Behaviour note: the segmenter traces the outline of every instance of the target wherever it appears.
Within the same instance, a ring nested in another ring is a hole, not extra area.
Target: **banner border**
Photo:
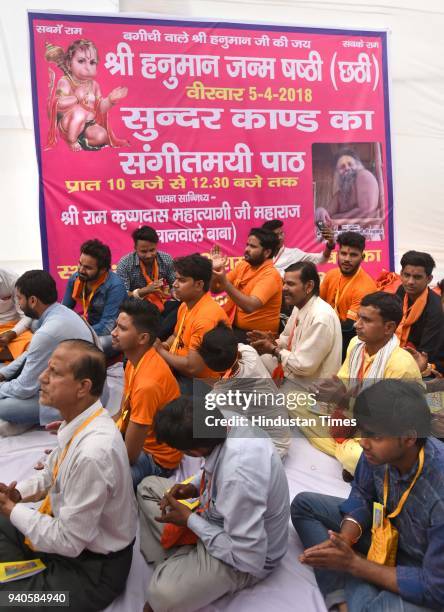
[[[306,32],[327,35],[373,36],[381,38],[382,50],[383,90],[385,128],[387,187],[388,187],[387,198],[388,209],[387,214],[389,236],[388,241],[390,271],[395,269],[394,257],[395,253],[394,236],[394,215],[391,122],[389,88],[387,29],[374,30],[358,29],[349,29],[294,25],[260,22],[238,22],[218,20],[211,18],[197,20],[184,17],[145,17],[141,14],[130,16],[124,16],[120,13],[116,14],[93,14],[81,13],[77,14],[28,10],[30,45],[31,80],[35,139],[39,176],[39,216],[41,240],[42,259],[44,269],[49,271],[49,261],[45,203],[43,183],[37,89],[33,22],[38,19],[45,19],[51,21],[63,20],[82,22],[90,22],[94,19],[104,23],[116,22],[126,24],[142,22],[151,25],[161,25],[167,23],[172,26],[180,26],[185,22],[192,27],[205,27],[276,31],[293,32]]]

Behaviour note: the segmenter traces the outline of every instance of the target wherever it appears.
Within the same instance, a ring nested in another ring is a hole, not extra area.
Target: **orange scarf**
[[[76,279],[73,287],[72,298],[77,302],[82,302],[83,312],[82,317],[87,321],[87,316],[90,305],[95,294],[97,290],[106,280],[108,276],[108,272],[105,272],[95,280],[91,286],[89,295],[86,297],[87,282],[82,280],[78,277]]]
[[[244,269],[241,275],[231,281],[234,287],[241,291],[251,281],[261,272],[266,268],[273,266],[272,260],[268,259],[258,267],[253,267],[250,265]],[[233,325],[238,307],[229,296],[223,307],[229,319],[230,325]]]
[[[428,297],[428,287],[425,289],[410,307],[408,303],[408,295],[404,294],[403,307],[403,317],[396,331],[396,334],[400,342],[401,349],[407,345],[411,327],[420,317],[425,309]]]
[[[52,482],[48,490],[46,495],[38,509],[39,513],[53,516],[50,496],[50,492],[55,483],[60,467],[67,453],[74,438],[84,429],[97,417],[101,415],[105,410],[101,407],[91,415],[78,427],[58,458],[54,466],[52,476]],[[29,538],[25,538],[24,543],[33,550],[35,550]]]
[[[164,302],[166,301],[166,297],[160,291],[156,291],[156,292],[148,294],[144,297],[144,299],[151,302],[158,308],[161,313],[164,309]],[[159,271],[158,267],[157,258],[155,258],[153,262],[153,279],[151,279],[147,272],[146,268],[144,263],[139,259],[139,264],[143,275],[146,281],[147,285],[151,284],[155,281],[159,280]]]
[[[272,373],[272,378],[275,382],[277,386],[281,385],[284,378],[284,370],[281,362],[279,362],[277,366]],[[287,346],[287,350],[291,351],[292,342],[299,320],[296,318],[295,322],[292,328]]]

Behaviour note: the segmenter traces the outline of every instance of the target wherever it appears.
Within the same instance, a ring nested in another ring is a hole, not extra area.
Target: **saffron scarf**
[[[87,314],[93,298],[98,288],[103,285],[106,280],[108,276],[108,272],[105,272],[96,279],[92,284],[88,296],[86,295],[87,287],[87,281],[83,281],[78,276],[74,282],[72,297],[76,302],[81,302],[83,310],[82,317],[87,321]]]
[[[411,327],[421,316],[426,306],[428,297],[428,286],[427,288],[422,292],[411,306],[409,306],[407,292],[404,296],[403,305],[403,317],[396,331],[396,334],[399,339],[401,348],[403,348],[407,345]]]

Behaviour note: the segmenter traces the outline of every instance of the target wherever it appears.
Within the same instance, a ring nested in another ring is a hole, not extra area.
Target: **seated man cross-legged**
[[[279,326],[282,297],[282,281],[279,273],[273,264],[273,259],[278,247],[278,237],[272,232],[258,228],[252,228],[248,237],[244,255],[244,261],[239,262],[231,272],[226,273],[227,258],[221,255],[220,251],[217,247],[212,250],[213,274],[211,284],[211,291],[215,293],[227,292],[228,300],[224,305],[224,309],[240,342],[247,343],[247,332],[253,330],[270,331],[277,334]]]
[[[204,334],[215,327],[220,320],[228,323],[228,319],[224,311],[211,296],[209,290],[212,272],[212,265],[209,259],[196,253],[191,255],[178,258],[174,260],[176,279],[173,285],[175,296],[182,301],[178,311],[177,321],[173,334],[164,342],[155,344],[158,352],[175,372],[182,392],[192,393],[193,387],[193,378],[205,379],[210,378],[217,378],[218,374],[207,367],[198,352]]]
[[[188,485],[178,484],[172,487],[169,481],[155,477],[145,478],[138,487],[141,527],[141,550],[147,561],[156,563],[148,589],[145,611],[164,612],[193,612],[223,596],[253,585],[271,574],[287,551],[289,508],[287,479],[280,459],[270,440],[258,437],[247,427],[232,426],[229,430],[223,421],[214,426],[205,425],[205,419],[208,415],[203,397],[193,403],[192,397],[182,396],[157,413],[154,428],[158,441],[183,450],[187,455],[204,458],[203,470],[195,476]],[[174,531],[178,531],[188,544],[165,549],[159,542],[165,537],[163,524]],[[178,499],[197,498],[201,501],[199,508],[194,513]],[[211,412],[218,420],[224,417],[218,409]]]
[[[0,371],[0,437],[19,434],[42,421],[58,418],[58,412],[46,406],[39,406],[39,376],[46,369],[49,357],[60,342],[69,339],[93,340],[92,332],[85,322],[74,312],[57,302],[57,292],[55,280],[44,270],[32,270],[24,273],[16,282],[16,292],[18,304],[24,314],[34,320],[38,320],[37,328],[26,351]]]
[[[125,369],[125,380],[122,405],[120,413],[116,418],[119,429],[123,433],[131,467],[134,487],[146,476],[153,475],[169,477],[180,462],[182,456],[181,452],[166,445],[157,442],[153,433],[153,421],[157,411],[180,395],[179,386],[169,367],[153,346],[160,327],[160,315],[156,306],[148,302],[129,298],[121,306],[115,329],[112,332],[112,348],[123,351],[128,360]]]
[[[15,581],[12,589],[9,583],[0,584],[0,591],[36,592],[68,591],[70,609],[81,612],[103,611],[124,589],[131,564],[137,521],[137,512],[131,479],[127,452],[120,433],[99,400],[106,377],[105,355],[91,343],[80,340],[69,340],[61,343],[49,359],[48,366],[40,377],[42,403],[57,407],[64,419],[57,433],[57,444],[42,471],[27,480],[7,485],[0,482],[0,562],[21,561],[39,558],[47,568],[42,573]],[[42,501],[37,510],[26,506],[23,502]],[[32,608],[41,612],[48,608],[41,604]]]
[[[305,549],[299,561],[314,568],[317,582],[329,610],[356,612],[415,612],[444,609],[444,444],[430,436],[431,415],[422,389],[417,383],[385,379],[364,390],[356,399],[355,415],[362,437],[360,441],[363,450],[348,499],[313,493],[299,493],[293,501],[291,509],[292,521]],[[393,529],[398,531],[398,540],[386,536],[393,536]]]

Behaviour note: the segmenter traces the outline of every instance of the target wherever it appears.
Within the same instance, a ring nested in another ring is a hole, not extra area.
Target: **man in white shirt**
[[[271,574],[285,554],[288,546],[288,485],[283,466],[270,440],[256,437],[250,426],[231,426],[228,433],[226,424],[205,425],[206,418],[211,415],[217,420],[224,417],[219,410],[207,410],[204,403],[182,395],[156,414],[155,431],[157,439],[181,450],[191,456],[204,458],[203,470],[196,475],[188,485],[176,484],[167,492],[171,485],[168,480],[152,477],[144,479],[138,488],[138,499],[141,512],[141,549],[147,561],[157,563],[148,588],[145,611],[166,612],[189,612],[200,609],[223,596],[253,585]],[[159,543],[166,522],[187,529],[189,545],[173,547],[165,550]],[[177,500],[198,497],[200,506],[195,513]]]
[[[91,343],[81,340],[68,340],[61,343],[49,359],[48,368],[40,375],[41,401],[60,410],[64,420],[57,433],[58,443],[43,470],[28,480],[8,485],[0,483],[0,561],[23,561],[40,558],[47,568],[35,576],[15,581],[13,590],[9,584],[0,584],[0,590],[29,591],[68,591],[70,609],[87,612],[103,610],[123,591],[130,568],[137,521],[137,512],[133,491],[127,452],[121,435],[110,416],[98,401],[106,378],[105,358],[102,352]],[[43,501],[38,508],[32,508],[21,502]],[[37,610],[46,609],[44,605]]]
[[[286,456],[290,445],[290,428],[284,423],[288,416],[285,406],[279,399],[279,392],[270,374],[256,350],[251,346],[238,342],[235,333],[224,322],[220,322],[215,328],[204,335],[198,352],[207,366],[213,370],[221,373],[221,377],[214,382],[212,391],[208,394],[206,399],[213,402],[220,408],[225,407],[252,420],[254,424],[262,429],[272,440],[278,453],[282,459]],[[227,405],[231,397],[235,400]]]
[[[291,248],[284,245],[285,234],[283,228],[283,221],[276,219],[264,222],[262,229],[268,230],[276,234],[279,240],[278,250],[273,259],[274,265],[283,278],[285,270],[291,265],[303,261],[308,261],[318,265],[328,262],[331,254],[335,247],[334,235],[332,230],[326,226],[322,229],[321,233],[326,242],[324,250],[319,253],[307,253],[298,248]]]
[[[319,297],[320,279],[314,264],[309,262],[299,262],[288,267],[284,277],[283,296],[287,305],[292,306],[293,310],[285,328],[277,340],[264,332],[254,331],[249,335],[253,346],[259,353],[268,369],[282,385],[282,390],[309,389],[313,383],[319,379],[329,378],[337,372],[341,363],[342,341],[341,326],[337,315],[330,305]]]

